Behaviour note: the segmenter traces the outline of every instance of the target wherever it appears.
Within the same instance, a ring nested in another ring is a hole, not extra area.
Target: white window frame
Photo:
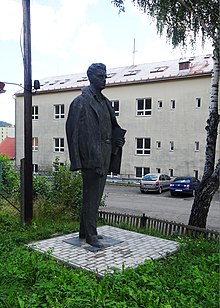
[[[169,176],[172,177],[174,176],[174,171],[171,167],[171,169],[169,169]]]
[[[176,100],[173,99],[169,102],[171,102],[171,110],[177,109],[176,108]]]
[[[161,141],[156,141],[156,149],[160,150],[161,148]]]
[[[151,116],[152,110],[152,98],[150,97],[146,98],[137,98],[136,101],[136,116]],[[138,106],[140,101],[143,101],[143,108],[139,108],[139,106]],[[147,108],[147,105],[150,100],[150,108]]]
[[[119,100],[113,100],[112,99],[111,104],[115,111],[115,116],[119,116],[119,108],[120,110],[119,105]],[[118,109],[116,111],[115,107],[116,103],[118,105]]]
[[[158,100],[157,105],[157,107],[160,111],[162,109],[163,105],[163,101],[162,100]]]
[[[135,145],[136,143],[136,149],[135,151],[136,155],[150,155],[151,153],[151,138],[136,138]],[[142,146],[140,147],[138,147],[138,143],[142,143]],[[146,143],[149,143],[150,147],[146,147]]]
[[[138,178],[140,178],[144,176],[145,174],[150,173],[150,168],[148,167],[135,167],[135,176]],[[137,176],[137,168],[141,169],[141,176]],[[148,173],[147,170],[146,169],[148,169]]]
[[[54,152],[56,152],[63,153],[64,151],[64,138],[54,138]]]
[[[194,177],[198,179],[199,173],[199,171],[197,170],[193,170],[194,174]]]
[[[38,105],[33,105],[32,108],[32,120],[38,120],[39,115],[38,110]]]
[[[199,152],[200,149],[200,145],[199,141],[195,141],[195,150],[194,148],[195,152]]]
[[[174,145],[174,141],[170,141],[169,144],[169,148],[170,152],[173,152],[175,148]]]
[[[32,137],[32,151],[34,152],[38,151],[39,145],[38,141],[38,137]]]
[[[34,163],[32,166],[33,170],[34,175],[35,174],[38,174],[39,170],[39,165]]]
[[[54,107],[54,118],[55,120],[64,119],[65,117],[65,105],[63,104],[55,104]]]
[[[59,171],[59,167],[62,166],[64,166],[64,163],[62,162],[54,162],[53,165],[53,171],[55,172]]]
[[[196,109],[200,109],[202,104],[202,101],[200,97],[198,97],[194,100],[196,100]]]

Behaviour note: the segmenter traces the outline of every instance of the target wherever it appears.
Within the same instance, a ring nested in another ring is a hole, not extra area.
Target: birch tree
[[[199,188],[196,192],[190,215],[188,224],[194,226],[205,228],[210,206],[213,196],[219,187],[220,169],[220,158],[216,158],[216,150],[218,130],[220,117],[218,111],[219,74],[220,48],[220,5],[219,0],[131,0],[142,12],[152,17],[156,24],[158,34],[161,35],[165,33],[167,38],[171,43],[174,48],[178,46],[185,48],[188,44],[195,45],[201,36],[203,45],[206,40],[211,40],[213,48],[213,66],[210,89],[210,93],[209,114],[206,127],[205,128],[207,132],[204,171]],[[125,0],[111,0],[121,13],[125,11]]]

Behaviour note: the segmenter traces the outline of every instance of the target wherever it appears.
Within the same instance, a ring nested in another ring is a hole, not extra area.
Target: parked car
[[[159,193],[162,193],[162,191],[167,190],[169,190],[170,186],[171,179],[168,175],[159,173],[154,174],[152,173],[151,173],[144,175],[140,182],[140,190],[142,193],[150,191],[155,191]]]
[[[182,194],[187,194],[193,196],[200,183],[200,182],[197,178],[189,176],[180,176],[182,177],[177,177],[171,182],[170,187],[170,193],[173,197],[173,195]]]

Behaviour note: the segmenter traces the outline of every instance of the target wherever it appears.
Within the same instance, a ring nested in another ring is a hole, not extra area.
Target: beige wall
[[[8,126],[6,127],[0,127],[0,144],[5,138],[9,137],[10,138],[14,138],[15,136],[15,127]]]
[[[156,172],[156,168],[160,168],[162,172],[169,174],[169,169],[174,169],[174,175],[193,175],[195,170],[199,170],[199,178],[202,175],[204,164],[205,143],[206,135],[205,127],[208,114],[209,95],[210,85],[210,77],[202,77],[198,78],[192,78],[132,85],[107,87],[103,92],[110,100],[119,100],[120,108],[120,113],[118,117],[118,122],[123,128],[127,129],[126,142],[123,153],[123,158],[121,172],[121,176],[126,176],[135,177],[135,167],[149,167],[151,172]],[[33,137],[39,137],[39,150],[33,153],[33,163],[38,163],[40,168],[50,167],[57,157],[63,162],[68,159],[67,145],[65,140],[65,153],[54,153],[53,148],[53,137],[65,137],[65,124],[69,106],[73,98],[79,95],[81,91],[67,91],[51,94],[43,94],[33,96],[33,105],[38,105],[39,111],[39,119],[33,121]],[[16,164],[19,165],[19,161],[23,156],[23,131],[22,127],[23,119],[23,97],[17,97],[16,102]],[[152,112],[151,116],[136,116],[136,98],[147,98],[152,97]],[[151,154],[141,156],[135,154],[135,138],[142,138],[147,137],[151,138]],[[54,117],[53,104],[65,104],[65,119],[55,120]],[[174,151],[170,153],[169,146],[169,141],[174,141],[175,147]],[[196,97],[201,98],[201,107],[196,109]],[[200,142],[200,150],[195,153],[195,141]],[[173,111],[171,107],[171,100],[176,100],[176,107]],[[161,150],[156,149],[156,141],[161,141]],[[158,109],[158,100],[162,100],[163,104],[162,108]],[[218,144],[218,158],[220,153]]]

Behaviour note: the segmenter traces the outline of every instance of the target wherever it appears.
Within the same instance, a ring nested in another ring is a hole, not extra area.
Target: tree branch
[[[202,27],[212,38],[214,40],[216,39],[211,35],[210,35],[210,31],[209,29],[204,22],[205,21],[201,18],[197,8],[196,8],[191,0],[189,0],[189,2],[191,6],[191,7],[187,4],[185,0],[176,0],[180,3],[187,9],[192,13],[194,13],[198,19]]]

